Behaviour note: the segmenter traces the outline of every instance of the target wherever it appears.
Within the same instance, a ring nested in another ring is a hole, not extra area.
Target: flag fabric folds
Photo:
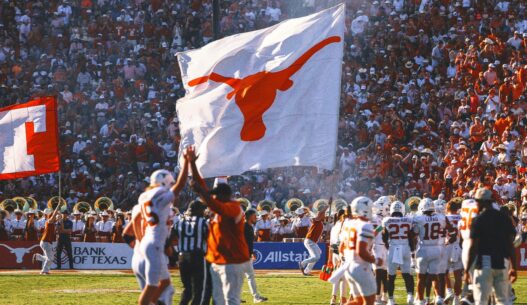
[[[60,171],[60,165],[58,144],[57,103],[55,97],[40,97],[26,103],[15,105],[0,109],[0,179],[12,179]]]
[[[343,4],[305,17],[287,20],[269,28],[227,37],[213,42],[199,49],[179,53],[178,58],[186,95],[176,103],[182,139],[181,148],[194,144],[199,155],[197,166],[204,177],[237,175],[246,171],[288,166],[315,166],[326,169],[333,169],[335,161],[340,95],[340,86],[343,51],[344,17],[345,8]]]

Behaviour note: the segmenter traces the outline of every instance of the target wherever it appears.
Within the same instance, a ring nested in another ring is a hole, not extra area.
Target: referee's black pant
[[[73,263],[72,246],[70,238],[66,239],[59,238],[57,245],[56,253],[57,269],[61,269],[62,262],[61,261],[62,253],[63,249],[65,249],[67,253],[69,265],[70,269],[73,269]]]
[[[193,305],[200,305],[205,293],[204,289],[206,281],[206,261],[202,252],[185,252],[180,254],[179,263],[180,275],[183,286],[183,290],[181,298],[180,305],[188,305],[189,303]]]

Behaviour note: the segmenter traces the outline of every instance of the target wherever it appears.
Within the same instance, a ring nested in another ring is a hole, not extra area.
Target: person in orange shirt
[[[53,253],[52,244],[56,239],[56,223],[59,219],[57,218],[60,205],[58,203],[55,210],[47,209],[45,213],[48,218],[45,224],[45,228],[40,242],[40,246],[44,254],[45,255],[37,254],[33,255],[33,263],[37,260],[43,262],[42,267],[40,274],[46,275],[48,274],[52,264]]]
[[[322,234],[324,226],[325,213],[327,209],[328,209],[332,202],[332,198],[330,198],[328,205],[323,206],[317,213],[317,216],[313,220],[306,237],[304,240],[304,245],[308,251],[309,257],[303,261],[299,262],[299,267],[303,275],[310,276],[313,268],[320,258],[321,254],[321,249],[317,244]]]
[[[188,159],[191,165],[193,178],[190,183],[191,186],[201,199],[215,215],[211,218],[210,225],[210,231],[207,243],[207,253],[205,257],[208,262],[211,263],[211,275],[213,291],[213,299],[216,305],[239,305],[241,302],[241,291],[245,271],[249,269],[251,264],[248,246],[244,235],[245,225],[245,216],[239,203],[231,198],[232,191],[229,185],[225,183],[218,183],[210,192],[201,177],[197,169],[195,152],[191,149],[188,153]]]

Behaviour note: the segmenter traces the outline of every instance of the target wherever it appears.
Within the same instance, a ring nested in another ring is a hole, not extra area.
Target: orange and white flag
[[[182,139],[181,146],[195,145],[199,156],[197,165],[203,177],[237,175],[246,171],[288,166],[316,166],[320,168],[330,169],[334,168],[340,96],[341,69],[343,53],[344,19],[345,7],[343,4],[305,17],[287,20],[269,28],[227,37],[200,48],[177,54],[187,95],[178,101],[177,106]]]

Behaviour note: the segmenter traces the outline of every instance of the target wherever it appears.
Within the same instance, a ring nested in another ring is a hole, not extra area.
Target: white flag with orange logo
[[[246,171],[288,166],[314,166],[331,170],[334,166],[339,111],[341,68],[343,52],[344,19],[345,5],[340,5],[308,16],[285,21],[265,29],[231,36],[208,44],[200,49],[179,53],[178,58],[187,95],[178,101],[177,108],[182,139],[181,146],[195,145],[199,157],[196,165],[204,177],[237,175]]]

